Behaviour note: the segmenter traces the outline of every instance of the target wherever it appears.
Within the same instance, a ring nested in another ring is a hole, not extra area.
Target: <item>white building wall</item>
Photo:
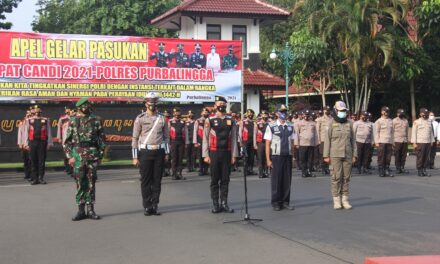
[[[244,96],[246,97],[247,104],[246,108],[254,110],[257,115],[260,111],[260,95],[258,90],[254,89],[248,89],[244,90],[246,91]],[[245,108],[244,110],[246,110]]]

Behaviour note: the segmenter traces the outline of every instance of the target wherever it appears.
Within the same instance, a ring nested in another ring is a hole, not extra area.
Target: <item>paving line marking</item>
[[[20,187],[29,187],[32,185],[28,184],[17,184],[13,185],[0,185],[0,188],[5,188]]]

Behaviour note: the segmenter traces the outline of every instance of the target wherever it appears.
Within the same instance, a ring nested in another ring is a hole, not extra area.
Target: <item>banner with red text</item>
[[[149,38],[138,37],[78,35],[0,32],[0,100],[74,100],[86,96],[93,100],[116,101],[140,100],[149,91],[160,92],[163,101],[182,102],[211,102],[217,94],[223,96],[231,102],[241,102],[242,76],[242,52],[241,41],[198,40]]]

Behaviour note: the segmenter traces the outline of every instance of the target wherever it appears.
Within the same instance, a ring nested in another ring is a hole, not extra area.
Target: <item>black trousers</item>
[[[258,149],[257,149],[258,165],[259,173],[262,174],[267,168],[267,164],[265,152],[265,141],[262,142],[257,144]]]
[[[437,149],[437,142],[436,140],[433,144],[432,142],[430,153],[429,163],[429,167],[434,167],[435,160]]]
[[[272,177],[271,178],[271,202],[272,206],[282,205],[285,204],[289,204],[290,202],[291,176],[292,178],[292,156],[277,156],[273,155],[271,158],[273,166],[271,173]]]
[[[29,150],[23,149],[21,149],[21,156],[23,161],[24,169],[25,178],[27,179],[31,179],[31,162]]]
[[[315,148],[314,146],[299,146],[299,154],[300,162],[303,173],[305,173],[308,171],[307,170],[311,171],[313,167],[314,154]]]
[[[208,164],[204,162],[204,159],[202,155],[202,145],[198,146],[200,147],[195,148],[196,156],[199,161],[199,168],[200,172],[206,173],[209,165]]]
[[[320,164],[322,169],[328,169],[329,166],[328,163],[324,162],[323,156],[324,150],[324,143],[322,143],[324,142],[320,143],[319,148],[319,154]]]
[[[209,155],[211,162],[210,166],[211,172],[211,182],[210,187],[211,193],[211,197],[214,202],[218,201],[220,195],[221,202],[227,202],[228,194],[228,190],[230,178],[231,168],[231,151],[210,151]]]
[[[301,166],[299,154],[299,150],[298,148],[294,148],[293,151],[293,157],[294,155],[296,169],[300,170],[301,168]]]
[[[138,159],[140,163],[141,185],[141,189],[143,205],[144,208],[150,208],[158,205],[161,191],[161,182],[164,166],[165,152],[162,148],[158,150],[140,150]]]
[[[404,142],[401,143],[397,142],[394,145],[394,152],[395,164],[396,168],[404,168],[405,166],[407,156],[408,148],[408,143]]]
[[[386,168],[390,166],[392,153],[392,144],[387,144],[381,143],[379,144],[378,153],[378,158],[377,162],[379,167],[382,168]]]
[[[368,168],[369,164],[370,153],[372,148],[372,144],[370,143],[366,143],[356,142],[357,146],[357,154],[358,158],[356,162],[356,166],[359,168],[363,167],[364,168]]]
[[[250,171],[253,169],[255,161],[255,150],[252,143],[250,143],[244,142],[244,143],[246,147],[246,156],[247,154],[246,163],[248,171]]]
[[[182,170],[183,155],[184,155],[185,144],[182,142],[171,142],[170,145],[171,166],[173,174],[177,173],[175,172],[181,172]]]
[[[47,141],[37,140],[31,140],[33,141],[29,141],[30,153],[31,163],[32,167],[31,171],[33,182],[37,182],[44,179],[45,169],[45,165],[47,149]]]
[[[314,147],[313,162],[313,167],[317,169],[319,169],[321,164],[322,158],[322,156],[320,154],[320,145],[318,145]]]
[[[416,157],[416,166],[418,170],[425,169],[429,166],[429,160],[432,144],[430,143],[417,143],[417,148],[415,149]]]
[[[196,154],[196,152],[193,144],[191,142],[190,144],[186,144],[186,154],[187,166],[188,170],[193,170],[195,166]]]

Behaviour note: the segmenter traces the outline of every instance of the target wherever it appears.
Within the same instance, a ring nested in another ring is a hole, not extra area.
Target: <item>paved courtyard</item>
[[[233,173],[230,185],[230,205],[237,211],[233,214],[222,214],[214,215],[210,213],[209,178],[189,174],[186,181],[173,181],[164,177],[160,206],[163,216],[143,216],[137,169],[100,170],[97,186],[97,198],[96,211],[104,218],[99,221],[86,220],[74,223],[70,220],[76,209],[74,202],[75,184],[61,172],[47,172],[48,185],[29,186],[18,173],[0,173],[0,247],[1,263],[9,264],[32,263],[38,264],[85,263],[311,263],[362,263],[366,256],[411,255],[440,254],[440,170],[431,170],[432,177],[420,178],[415,175],[415,157],[409,156],[408,168],[410,173],[392,178],[380,178],[375,175],[354,175],[351,182],[351,199],[354,209],[350,211],[336,211],[332,209],[329,177],[301,178],[299,172],[295,171],[292,187],[292,201],[296,208],[294,211],[272,211],[269,201],[270,193],[270,179],[259,179],[255,176],[249,177],[249,208],[251,216],[265,220],[255,225],[236,223],[224,225],[223,220],[243,219],[243,179],[240,173]]]

